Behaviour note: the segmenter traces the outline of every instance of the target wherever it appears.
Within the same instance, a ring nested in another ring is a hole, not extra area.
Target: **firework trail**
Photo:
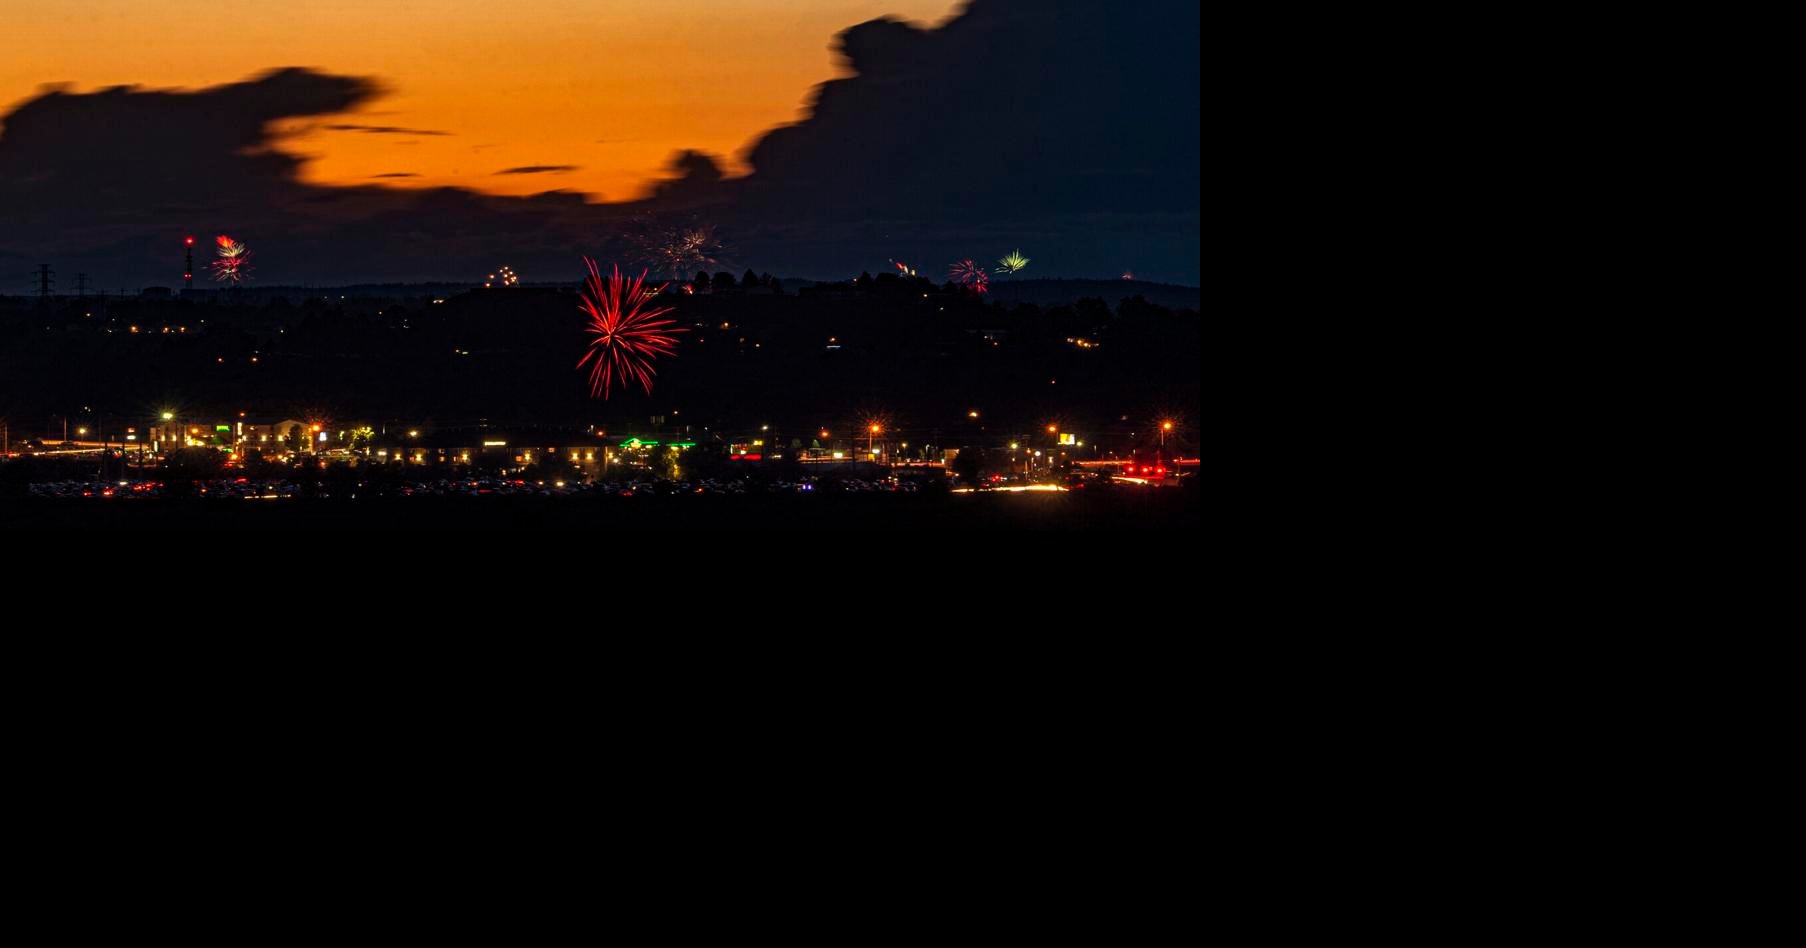
[[[655,371],[650,364],[655,357],[675,354],[676,334],[688,331],[663,317],[674,310],[670,307],[646,307],[665,287],[649,288],[644,284],[645,276],[629,280],[622,275],[617,264],[605,280],[594,261],[584,258],[590,274],[584,282],[580,307],[591,319],[586,331],[594,337],[578,368],[590,365],[591,396],[607,399],[617,380],[623,389],[636,380],[650,396]]]
[[[1019,273],[1029,265],[1030,260],[1022,255],[1021,250],[1015,250],[999,261],[999,272],[1010,274]]]
[[[967,287],[976,293],[983,294],[988,292],[989,273],[973,260],[969,259],[954,263],[949,272],[950,278],[955,282]]]
[[[251,253],[245,244],[225,235],[216,237],[218,258],[210,265],[216,282],[238,284],[250,278],[251,264]]]
[[[909,277],[914,277],[918,276],[917,270],[902,262],[892,260],[892,262],[901,275]]]

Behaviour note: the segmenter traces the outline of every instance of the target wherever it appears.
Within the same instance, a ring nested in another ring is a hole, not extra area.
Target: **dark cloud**
[[[449,136],[453,134],[445,131],[415,129],[393,126],[375,126],[348,124],[331,124],[323,126],[323,130],[334,131],[359,132],[369,134],[425,136]]]
[[[184,234],[233,233],[254,245],[266,283],[441,279],[487,272],[503,257],[523,273],[574,274],[577,255],[627,253],[612,242],[624,223],[667,215],[713,223],[747,266],[789,275],[837,277],[905,258],[931,274],[957,258],[993,259],[1019,246],[1034,261],[1031,276],[1135,273],[1154,280],[1198,282],[1201,250],[1201,12],[1191,0],[1104,5],[1086,0],[974,0],[962,14],[933,30],[883,18],[844,31],[835,46],[849,74],[818,87],[802,121],[764,134],[744,154],[751,173],[731,179],[707,153],[680,152],[643,202],[610,205],[564,191],[513,199],[448,188],[320,187],[300,180],[301,158],[279,151],[270,127],[283,119],[363,115],[385,90],[377,80],[286,68],[228,85],[196,90],[109,89],[85,94],[50,87],[6,116],[0,134],[0,273],[24,273],[42,261],[116,285],[168,284],[179,277],[179,246]],[[550,164],[499,171],[506,175],[568,173],[578,166]],[[339,125],[373,134],[426,134],[392,127]]]
[[[301,159],[273,150],[268,125],[278,119],[340,113],[380,94],[383,88],[373,79],[324,75],[299,68],[266,73],[249,81],[193,92],[117,87],[85,95],[55,90],[26,102],[6,118],[0,142],[0,201],[9,225],[20,219],[59,231],[72,224],[97,224],[138,215],[147,207],[170,202],[195,206],[228,207],[292,194],[301,188],[295,178]]]
[[[741,246],[772,245],[770,267],[792,270],[807,260],[847,270],[873,258],[909,254],[908,259],[993,258],[1021,245],[1044,275],[1102,273],[1114,264],[1165,279],[1197,280],[1201,253],[1201,18],[1199,5],[1188,0],[1103,4],[1082,0],[974,0],[962,15],[933,30],[885,18],[850,28],[838,37],[837,52],[854,75],[818,86],[806,119],[766,134],[746,154],[753,173],[717,186],[725,216],[737,220]]]
[[[685,150],[674,155],[666,167],[668,177],[653,184],[652,201],[664,209],[670,210],[687,203],[709,203],[719,199],[718,185],[723,181],[724,176],[717,158],[701,151]]]
[[[179,281],[182,237],[226,233],[245,239],[258,255],[260,282],[319,283],[431,278],[489,271],[503,251],[518,268],[547,272],[596,247],[612,209],[573,199],[508,198],[444,188],[320,187],[300,180],[301,159],[278,151],[273,125],[290,118],[347,114],[365,107],[385,91],[375,80],[287,68],[228,85],[195,90],[154,90],[125,87],[84,94],[49,89],[8,115],[0,135],[0,273],[25,272],[44,261],[69,272],[86,272],[105,285],[170,285]]]
[[[372,176],[376,179],[393,179],[416,178],[421,176],[417,173],[385,173]]]

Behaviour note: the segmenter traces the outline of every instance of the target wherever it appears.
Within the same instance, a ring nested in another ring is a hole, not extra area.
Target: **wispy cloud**
[[[413,178],[421,177],[418,173],[385,173],[372,176],[373,178],[382,179]]]
[[[379,126],[348,124],[334,124],[324,126],[324,130],[333,131],[358,132],[368,134],[401,135],[432,136],[451,136],[450,132],[435,130],[414,129],[396,126]]]
[[[567,165],[536,165],[534,166],[525,166],[506,169],[496,172],[496,175],[564,174],[579,170],[579,166]]]

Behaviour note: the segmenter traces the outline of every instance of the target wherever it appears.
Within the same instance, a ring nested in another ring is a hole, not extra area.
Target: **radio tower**
[[[195,238],[191,236],[185,238],[186,250],[184,285],[185,290],[192,291],[193,287],[193,248],[195,244]]]

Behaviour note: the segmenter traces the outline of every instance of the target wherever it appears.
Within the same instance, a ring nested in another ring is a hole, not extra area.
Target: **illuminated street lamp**
[[[163,430],[162,440],[169,440],[171,424],[175,419],[175,415],[172,409],[161,412],[161,418],[164,423]]]
[[[878,424],[874,423],[869,426],[868,443],[868,452],[872,454],[877,454],[873,448],[874,441],[877,434],[882,432],[882,427]]]

